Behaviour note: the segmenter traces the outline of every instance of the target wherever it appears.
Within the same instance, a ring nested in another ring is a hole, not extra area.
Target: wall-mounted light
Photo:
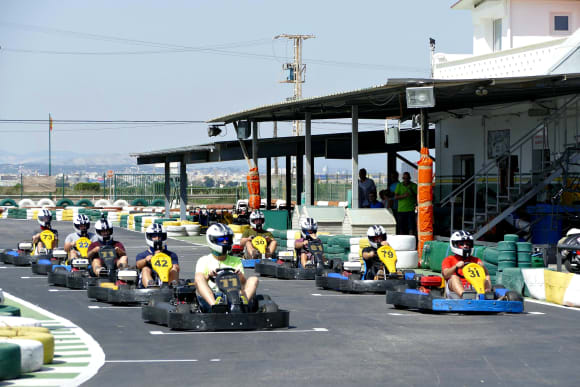
[[[425,108],[434,107],[435,105],[434,86],[426,86],[424,87],[410,87],[406,89],[407,108]]]
[[[217,125],[212,125],[208,127],[208,136],[211,137],[218,136],[222,132],[221,128]]]

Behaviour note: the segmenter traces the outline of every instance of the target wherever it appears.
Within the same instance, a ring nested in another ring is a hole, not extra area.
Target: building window
[[[551,34],[569,34],[571,30],[571,18],[570,14],[560,13],[551,13]]]
[[[493,50],[496,51],[501,51],[502,47],[502,19],[497,19],[493,21]]]

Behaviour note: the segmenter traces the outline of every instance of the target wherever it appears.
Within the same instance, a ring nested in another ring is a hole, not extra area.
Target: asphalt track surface
[[[312,281],[290,281],[261,279],[259,293],[270,294],[280,307],[290,310],[290,329],[260,332],[210,333],[174,332],[165,327],[143,323],[140,308],[121,308],[90,301],[82,290],[50,292],[47,283],[46,277],[34,276],[28,268],[16,268],[5,264],[6,269],[0,269],[0,288],[78,324],[100,344],[106,355],[105,364],[85,386],[184,386],[188,385],[205,386],[353,386],[394,385],[413,386],[463,386],[490,385],[494,386],[577,385],[577,362],[580,337],[578,326],[579,310],[526,302],[526,313],[518,315],[458,315],[428,314],[397,310],[385,304],[385,297],[378,295],[348,295],[317,289]],[[18,240],[27,240],[37,227],[36,221],[1,219],[0,224],[0,248],[15,248]],[[208,248],[170,239],[168,247],[179,255],[182,278],[192,278],[195,260],[208,252]],[[115,228],[114,237],[126,245],[130,261],[146,247],[143,234]],[[71,222],[54,222],[62,240],[72,229]]]

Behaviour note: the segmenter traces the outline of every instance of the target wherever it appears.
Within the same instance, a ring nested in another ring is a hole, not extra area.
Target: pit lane
[[[210,385],[268,386],[309,385],[326,386],[349,385],[442,385],[447,386],[472,385],[575,385],[577,380],[576,363],[580,335],[577,326],[580,311],[529,302],[525,303],[526,315],[438,315],[396,310],[385,304],[385,296],[363,295],[345,295],[315,288],[314,281],[261,280],[259,292],[269,294],[282,308],[290,310],[291,329],[264,332],[204,333],[173,332],[164,327],[143,323],[139,308],[121,308],[90,301],[84,291],[72,291],[48,286],[45,276],[39,279],[27,267],[17,268],[3,264],[0,273],[0,288],[67,319],[81,327],[99,343],[105,353],[105,364],[86,386]],[[15,248],[18,241],[27,240],[38,227],[37,221],[2,219],[0,223],[0,248]],[[171,239],[168,247],[179,255],[182,278],[192,278],[195,260],[208,252],[206,248]],[[115,227],[114,237],[126,245],[130,263],[146,247],[143,234]],[[62,240],[72,229],[71,222],[54,222]]]

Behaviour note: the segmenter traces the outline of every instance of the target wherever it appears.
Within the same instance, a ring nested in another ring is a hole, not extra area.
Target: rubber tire
[[[523,301],[523,299],[521,295],[515,291],[510,291],[506,292],[506,297],[508,301]]]
[[[0,326],[5,327],[39,327],[40,323],[38,320],[30,318],[25,317],[11,316],[0,316]]]
[[[0,380],[13,379],[18,378],[21,373],[21,353],[20,346],[16,344],[8,343],[0,343]]]
[[[23,199],[18,202],[18,206],[19,208],[28,207],[35,207],[35,203],[32,200],[28,199]]]
[[[148,206],[148,201],[143,198],[136,198],[131,202],[131,206],[140,206],[144,207]]]
[[[18,317],[21,316],[21,312],[19,308],[17,307],[12,306],[8,305],[0,305],[0,316],[14,316]]]
[[[94,203],[94,207],[109,207],[111,206],[111,202],[109,200],[103,199],[99,199]]]
[[[55,202],[48,198],[43,198],[38,201],[36,205],[43,208],[46,207],[55,207]]]
[[[397,269],[414,269],[418,267],[418,263],[419,259],[417,251],[397,251],[397,261],[396,265]]]
[[[0,206],[9,206],[18,207],[18,205],[14,200],[9,198],[6,198],[1,201],[0,202]]]
[[[43,366],[43,358],[44,356],[43,345],[39,342],[35,340],[4,338],[0,339],[0,343],[9,343],[18,345],[20,347],[21,373],[27,373],[37,371]]]
[[[88,199],[84,198],[86,199],[80,199],[76,204],[76,206],[89,207],[94,207],[93,203]]]
[[[57,207],[62,207],[66,208],[68,206],[73,206],[74,204],[75,203],[71,200],[67,198],[62,198],[64,199],[60,199],[56,204]]]
[[[411,235],[388,235],[387,241],[392,248],[396,251],[402,250],[403,251],[409,251],[416,250],[416,240],[415,236]]]
[[[165,207],[165,200],[163,199],[156,199],[151,202],[150,206],[159,207]]]
[[[120,200],[117,200],[113,203],[113,207],[128,207],[129,205],[129,204],[126,200],[118,199]]]

